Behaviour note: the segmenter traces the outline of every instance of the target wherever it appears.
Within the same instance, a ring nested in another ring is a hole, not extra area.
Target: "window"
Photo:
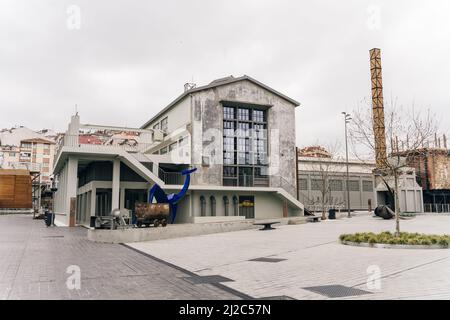
[[[372,192],[373,190],[373,182],[371,181],[362,181],[362,187],[364,192]]]
[[[268,174],[267,170],[268,164],[268,144],[266,136],[266,118],[267,114],[265,110],[261,110],[250,107],[245,107],[223,106],[223,113],[224,117],[223,124],[223,162],[226,167],[235,167],[237,175],[227,176],[224,168],[223,184],[230,186],[254,186],[254,182],[262,186],[262,179],[268,179]],[[258,178],[257,182],[253,178]]]
[[[164,154],[168,153],[167,152],[167,147],[165,147],[161,149],[160,152],[161,155]]]
[[[329,184],[331,192],[332,191],[343,191],[343,181],[341,180],[330,180]]]
[[[211,213],[210,211],[211,216],[216,216],[216,200],[214,196],[211,196],[210,199]]]
[[[320,190],[318,191],[322,190],[323,186],[323,180],[321,179],[312,179],[311,182],[311,190],[317,190],[315,191]]]
[[[153,129],[158,130],[160,129],[160,125],[161,124],[157,123],[153,126]]]
[[[224,107],[223,109],[224,115],[224,119],[235,119],[235,108],[229,107]]]
[[[224,196],[223,198],[224,210],[224,214],[225,216],[229,216],[229,200],[227,196]]]
[[[261,110],[255,110],[257,109],[253,110],[253,121],[256,122],[265,122],[265,112]]]
[[[50,144],[44,144],[44,149],[50,149]]]
[[[234,151],[234,138],[231,138],[225,137],[223,141],[224,141],[224,151]]]
[[[231,165],[236,164],[235,153],[233,152],[224,152],[224,158],[223,156],[224,164],[227,165]]]
[[[206,200],[204,196],[200,196],[200,210],[201,216],[206,216]]]
[[[228,121],[224,121],[224,135],[227,136],[234,136],[235,130],[235,122]]]
[[[308,190],[308,180],[303,178],[302,178],[298,180],[298,185],[300,190]]]
[[[250,111],[249,109],[239,108],[238,111],[238,120],[243,121],[250,121]]]
[[[349,191],[353,191],[355,192],[360,191],[360,185],[358,180],[349,180],[348,183]]]
[[[177,142],[175,142],[169,145],[169,152],[170,152],[176,149],[177,147]]]
[[[168,129],[168,119],[167,117],[161,120],[161,131],[165,132],[166,133]]]
[[[183,137],[179,139],[179,145],[180,147],[186,145],[188,142],[188,137],[186,136],[187,137]]]
[[[33,146],[31,145],[33,144],[29,143],[22,142],[21,144],[21,148],[25,148],[29,149]]]

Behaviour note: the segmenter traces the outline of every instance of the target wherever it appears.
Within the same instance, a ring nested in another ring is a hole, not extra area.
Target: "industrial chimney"
[[[382,168],[386,166],[387,157],[386,150],[385,122],[384,117],[383,90],[382,82],[381,51],[377,48],[370,49],[370,65],[371,75],[372,97],[373,126],[374,134],[376,164],[377,168]]]

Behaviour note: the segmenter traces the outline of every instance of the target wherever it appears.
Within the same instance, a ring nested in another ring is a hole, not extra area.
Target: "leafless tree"
[[[382,167],[376,169],[374,173],[385,179],[394,179],[394,186],[393,190],[395,202],[396,234],[400,234],[399,215],[400,217],[399,192],[398,179],[405,167],[413,164],[417,157],[423,156],[430,139],[435,135],[438,129],[438,123],[436,120],[436,116],[427,109],[417,111],[414,104],[408,108],[398,106],[397,99],[391,98],[385,105],[385,122],[386,148],[388,155],[387,160]],[[375,159],[375,143],[371,103],[365,99],[352,114],[353,120],[350,124],[349,133],[351,144],[353,148],[353,152],[360,160]]]
[[[339,143],[335,142],[337,143],[321,146],[327,151],[328,155],[327,157],[320,157],[314,158],[313,157],[314,161],[306,165],[305,169],[314,173],[312,177],[313,181],[319,185],[314,187],[317,187],[320,194],[319,198],[317,200],[313,199],[312,202],[313,205],[319,205],[321,209],[322,213],[321,219],[326,221],[326,210],[331,204],[332,199],[331,194],[331,184],[330,184],[332,176],[337,172],[340,166],[335,163],[340,160],[340,156],[338,152],[339,148]],[[320,145],[318,142],[316,145]]]

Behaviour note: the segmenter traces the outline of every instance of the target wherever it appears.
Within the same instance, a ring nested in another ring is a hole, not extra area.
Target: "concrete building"
[[[216,80],[203,87],[187,86],[182,94],[139,128],[123,128],[81,124],[78,115],[73,116],[65,135],[58,145],[55,160],[54,171],[59,181],[59,188],[55,196],[56,221],[61,225],[88,224],[91,216],[108,215],[114,208],[134,210],[135,201],[145,201],[151,186],[157,182],[167,192],[179,192],[185,178],[179,172],[189,167],[197,167],[197,171],[192,177],[191,186],[187,196],[180,202],[176,223],[190,223],[290,217],[303,215],[303,204],[297,200],[296,178],[295,109],[300,104],[294,100],[248,76],[230,77]],[[86,135],[96,135],[96,139],[79,138]],[[92,145],[86,140],[97,141]],[[95,132],[103,132],[100,137]]]
[[[311,211],[320,212],[324,203],[326,208],[334,208],[344,210],[348,210],[346,164],[345,160],[332,158],[331,154],[321,147],[309,147],[298,151],[298,199]],[[372,210],[379,205],[393,205],[394,201],[387,186],[392,190],[394,189],[394,182],[392,178],[381,179],[372,172],[376,167],[375,162],[356,160],[349,160],[349,178],[348,185],[350,197],[350,210],[365,211]],[[414,167],[404,167],[401,172],[399,183],[400,212],[423,212],[424,208],[421,187],[416,181],[416,173]]]
[[[332,207],[344,210],[348,208],[347,201],[346,168],[346,164],[345,160],[339,159],[334,159],[323,156],[303,156],[299,152],[298,161],[298,189],[299,201],[304,203],[305,207],[311,211],[322,211],[322,204],[326,204],[327,208]],[[349,160],[349,174],[350,210],[362,210],[367,211],[369,208],[374,209],[376,202],[374,190],[374,180],[372,171],[375,167],[375,163],[359,161],[360,160]],[[321,199],[325,196],[324,200]]]

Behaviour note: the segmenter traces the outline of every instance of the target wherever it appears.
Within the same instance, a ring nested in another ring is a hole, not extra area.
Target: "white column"
[[[90,216],[95,216],[96,206],[96,187],[93,186],[91,191],[90,206]]]
[[[66,187],[67,185],[66,193],[66,197],[64,207],[64,213],[66,214],[67,218],[67,224],[69,223],[70,203],[70,199],[77,196],[77,184],[78,160],[77,158],[73,156],[69,156],[67,163],[67,174]]]
[[[111,210],[118,209],[119,209],[120,197],[119,199],[120,181],[120,159],[115,159],[113,163],[112,187],[112,203]]]
[[[125,187],[121,187],[120,190],[120,209],[124,209],[125,207]]]

